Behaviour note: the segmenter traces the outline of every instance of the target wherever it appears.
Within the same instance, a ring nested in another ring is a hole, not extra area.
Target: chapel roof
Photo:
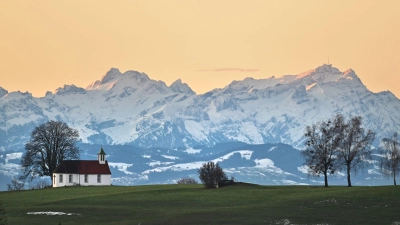
[[[98,160],[65,160],[61,162],[61,164],[52,172],[55,173],[62,173],[83,174],[111,174],[111,172],[107,161],[105,161],[105,164],[100,164]]]
[[[98,154],[102,155],[106,155],[106,154],[103,149],[102,147],[100,151]]]

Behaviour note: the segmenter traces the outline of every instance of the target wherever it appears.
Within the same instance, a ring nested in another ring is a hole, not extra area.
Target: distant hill
[[[105,150],[112,174],[112,185],[172,184],[184,177],[191,177],[198,180],[197,170],[206,162],[211,161],[219,163],[229,178],[233,176],[237,181],[268,185],[323,185],[323,178],[309,177],[306,168],[302,166],[304,161],[300,154],[300,151],[286,144],[268,144],[252,145],[240,142],[221,143],[212,147],[202,147],[186,149],[150,148],[146,149],[127,145],[100,145],[80,144],[81,158],[95,160],[101,146]],[[352,184],[371,186],[378,185],[392,185],[392,180],[383,176],[379,170],[376,160],[378,156],[374,155],[374,160],[368,162],[365,170],[352,175]],[[4,153],[0,158],[0,174],[5,174],[0,179],[0,190],[5,190],[12,176],[16,176],[19,171],[19,161],[23,152]],[[344,172],[339,172],[329,177],[329,185],[347,185],[346,177]]]

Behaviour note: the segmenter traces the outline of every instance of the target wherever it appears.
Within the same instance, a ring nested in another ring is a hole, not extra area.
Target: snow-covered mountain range
[[[301,172],[301,161],[292,162],[294,167],[284,171],[285,166],[279,164],[279,156],[273,161],[264,153],[253,150],[254,146],[267,143],[284,143],[301,150],[305,127],[322,119],[330,117],[336,113],[341,113],[345,115],[362,116],[365,127],[374,130],[377,135],[375,146],[379,145],[379,139],[400,130],[400,101],[389,91],[374,93],[368,90],[353,70],[340,71],[336,68],[326,64],[300,74],[256,80],[252,78],[247,78],[241,81],[234,81],[222,89],[215,89],[199,96],[186,84],[179,80],[168,86],[162,81],[151,80],[145,73],[130,71],[122,73],[117,69],[111,69],[99,80],[85,88],[67,85],[52,92],[47,92],[44,97],[36,98],[29,93],[13,92],[0,88],[0,176],[15,176],[19,159],[34,127],[49,120],[59,120],[78,130],[82,140],[81,144],[88,148],[92,145],[129,146],[142,149],[142,154],[136,156],[142,160],[135,163],[131,156],[135,150],[121,151],[113,151],[110,161],[114,174],[120,174],[113,181],[118,184],[127,184],[156,182],[156,174],[164,174],[158,182],[173,181],[173,176],[166,179],[165,172],[178,171],[181,176],[183,171],[191,171],[188,175],[194,174],[192,165],[197,165],[205,160],[240,162],[232,165],[241,166],[239,176],[245,172],[246,164],[250,169],[248,174],[255,173],[259,174],[258,179],[270,175],[269,169],[275,168],[273,173],[281,170],[283,175],[293,174],[292,179],[282,178],[279,183],[289,182],[302,183]],[[217,143],[246,143],[250,146],[217,153],[204,154],[205,149],[213,149]],[[90,151],[84,148],[83,156],[89,159]],[[269,151],[273,146],[266,146],[264,151]],[[128,153],[129,157],[120,157]],[[132,167],[133,163],[140,167]],[[266,179],[264,183],[273,181]],[[264,157],[255,157],[260,154]]]
[[[134,71],[121,72],[113,68],[100,80],[96,81],[85,88],[77,87],[73,85],[66,85],[52,93],[48,92],[45,97],[35,98],[29,93],[13,92],[9,93],[0,87],[0,146],[6,149],[13,146],[20,146],[28,140],[30,133],[34,127],[48,120],[61,120],[79,131],[83,143],[112,144],[130,144],[146,148],[151,147],[161,147],[172,148],[202,146],[211,146],[217,143],[233,141],[239,141],[251,144],[272,143],[284,143],[302,148],[303,133],[306,126],[339,112],[345,115],[359,115],[363,117],[365,126],[377,132],[378,138],[400,129],[400,102],[391,92],[373,93],[366,88],[352,69],[342,72],[330,65],[323,65],[315,69],[296,75],[288,75],[278,78],[273,77],[258,80],[247,78],[241,81],[234,81],[222,89],[216,89],[197,96],[188,85],[178,80],[168,87],[164,82],[152,80],[145,74]]]

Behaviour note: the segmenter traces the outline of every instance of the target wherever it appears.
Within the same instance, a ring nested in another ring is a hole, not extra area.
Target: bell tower
[[[103,149],[102,146],[98,154],[98,158],[99,164],[105,164],[105,160],[106,154]]]

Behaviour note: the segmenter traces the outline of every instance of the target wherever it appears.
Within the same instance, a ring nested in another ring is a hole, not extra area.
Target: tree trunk
[[[394,184],[396,187],[396,174],[395,172],[393,178],[394,176]]]
[[[328,184],[327,173],[328,172],[324,171],[324,179],[325,187],[328,187]]]
[[[351,182],[350,173],[350,169],[351,168],[347,167],[347,175],[348,187],[352,187]]]

